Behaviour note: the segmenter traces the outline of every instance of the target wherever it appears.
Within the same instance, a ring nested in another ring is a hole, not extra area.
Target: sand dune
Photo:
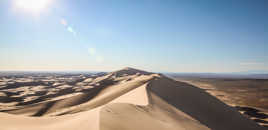
[[[19,107],[10,111],[6,111],[10,113],[0,113],[0,130],[37,130],[72,130],[76,129],[83,130],[146,130],[152,129],[157,130],[206,130],[210,129],[215,130],[261,130],[265,128],[248,119],[235,110],[204,91],[198,88],[185,83],[172,80],[160,74],[156,74],[130,68],[126,68],[121,70],[109,73],[105,75],[90,79],[84,79],[83,84],[94,86],[89,89],[78,94],[69,95],[64,98],[59,98],[55,100],[49,98],[37,103]],[[39,117],[30,117],[26,115],[34,115]],[[14,114],[22,114],[20,115],[12,115]],[[70,91],[72,93],[77,91]]]
[[[233,108],[228,106],[216,98],[210,95],[204,91],[200,89],[185,83],[179,82],[175,82],[171,79],[165,78],[161,78],[153,81],[149,84],[148,88],[150,92],[154,93],[167,102],[173,106],[187,114],[201,123],[214,130],[224,130],[228,129],[229,130],[233,129],[240,130],[245,130],[260,129],[261,127],[254,122],[248,119],[243,116]]]

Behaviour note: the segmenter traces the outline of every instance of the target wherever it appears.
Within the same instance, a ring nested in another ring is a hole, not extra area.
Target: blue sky
[[[150,71],[165,72],[236,72],[254,70],[259,70],[268,71],[268,0],[198,0],[194,1],[188,0],[171,0],[167,1],[161,0],[139,0],[135,1],[127,0],[52,0],[43,8],[36,13],[25,8],[20,8],[16,6],[17,0],[0,0],[0,70],[55,70],[59,71],[70,70],[78,71],[82,70],[97,71],[109,71],[119,69],[128,66],[142,69]]]

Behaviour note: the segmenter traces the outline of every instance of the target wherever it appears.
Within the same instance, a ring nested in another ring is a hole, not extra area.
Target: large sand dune
[[[0,113],[0,130],[75,130],[139,130],[148,130],[152,129],[157,130],[205,130],[209,129],[216,130],[261,130],[265,128],[248,119],[235,110],[204,91],[188,84],[172,80],[160,74],[156,74],[129,68],[113,72],[106,75],[84,80],[79,84],[86,84],[94,86],[88,90],[74,94],[77,90],[59,97],[51,98],[35,103],[13,108],[5,111],[6,113]],[[69,90],[65,88],[58,88],[60,89]]]

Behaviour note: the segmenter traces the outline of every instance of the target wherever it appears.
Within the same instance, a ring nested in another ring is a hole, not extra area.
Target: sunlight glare
[[[18,8],[23,9],[29,11],[33,13],[38,13],[46,8],[51,1],[52,0],[15,0],[15,6]]]

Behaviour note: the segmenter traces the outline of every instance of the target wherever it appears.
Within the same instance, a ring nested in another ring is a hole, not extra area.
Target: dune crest
[[[79,84],[88,84],[93,86],[90,90],[64,98],[60,98],[56,100],[48,100],[35,104],[26,106],[22,109],[18,109],[10,110],[9,113],[19,113],[22,115],[15,115],[4,113],[0,113],[0,130],[12,130],[16,129],[25,130],[33,130],[37,129],[42,130],[62,130],[71,130],[75,129],[84,130],[138,130],[136,129],[146,130],[150,129],[159,130],[167,129],[172,130],[210,130],[208,129],[217,130],[264,130],[263,127],[248,119],[232,108],[200,89],[191,85],[173,80],[160,74],[156,74],[128,67],[127,68],[90,79],[86,79]],[[39,117],[35,117],[23,116],[23,113],[39,113]]]

